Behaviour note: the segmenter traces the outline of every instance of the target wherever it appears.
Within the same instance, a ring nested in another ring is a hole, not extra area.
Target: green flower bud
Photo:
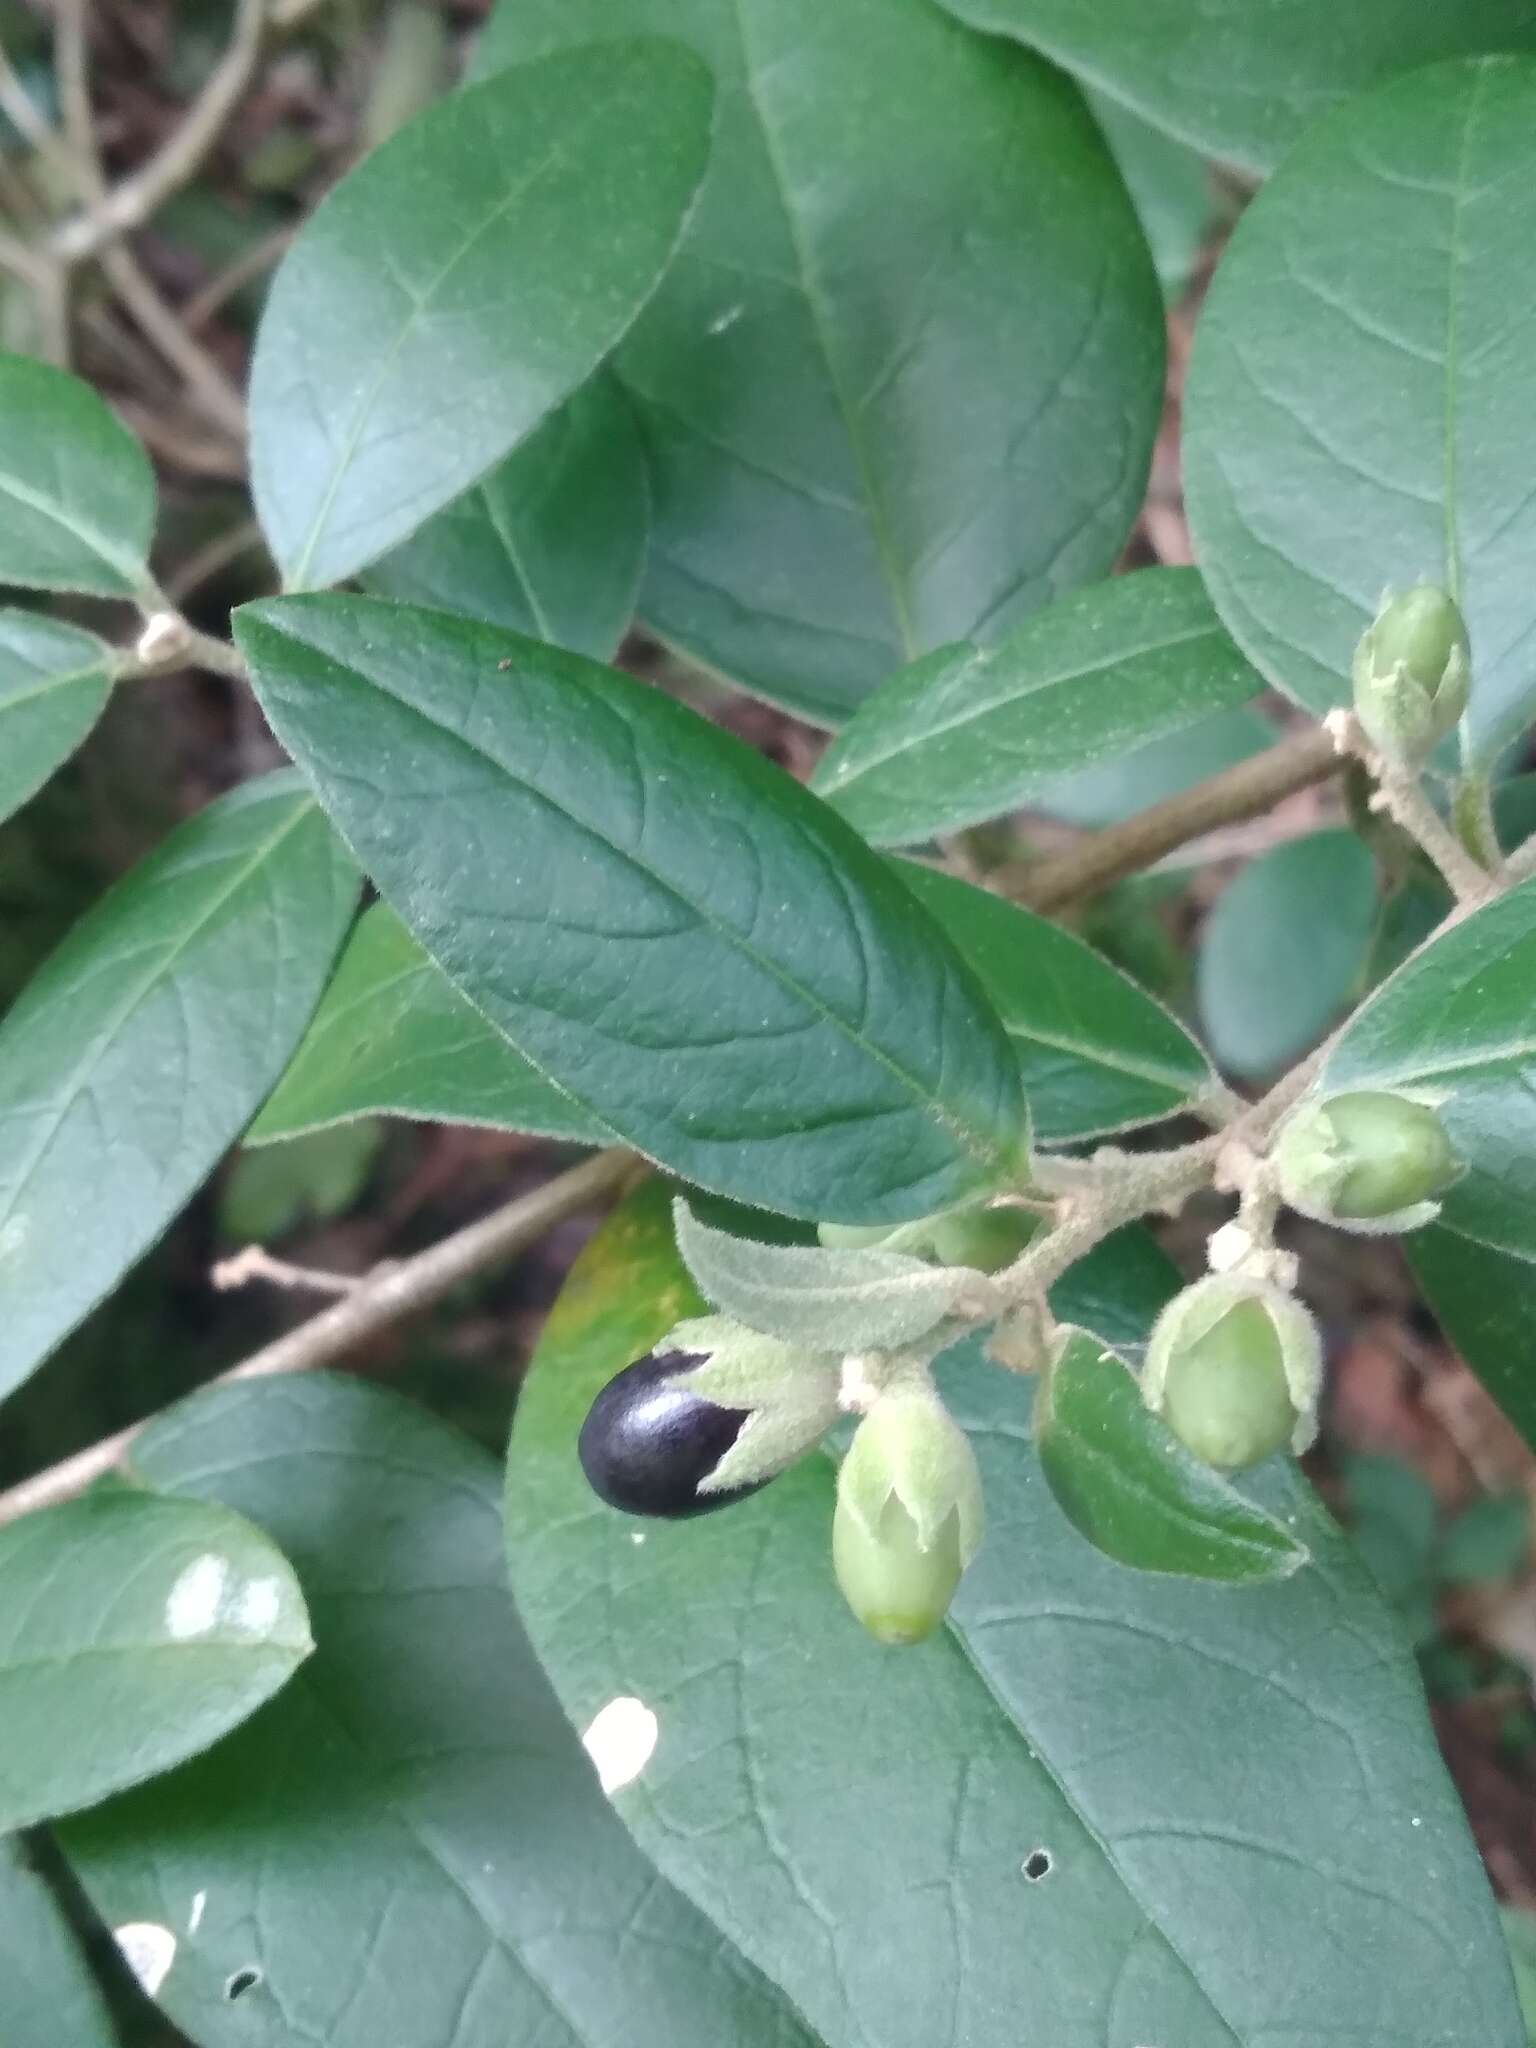
[[[817,1226],[820,1243],[827,1248],[847,1250],[879,1249],[907,1254],[946,1267],[966,1267],[991,1274],[1011,1264],[1038,1228],[1038,1218],[1020,1207],[1006,1206],[955,1209],[894,1226],[863,1226],[822,1223]]]
[[[1311,1316],[1292,1296],[1263,1281],[1236,1275],[1213,1275],[1187,1288],[1166,1307],[1154,1328],[1141,1381],[1144,1400],[1190,1451],[1210,1465],[1229,1470],[1253,1465],[1289,1444],[1298,1453],[1312,1442],[1321,1377],[1321,1346]]]
[[[1310,1217],[1367,1232],[1400,1232],[1432,1221],[1439,1211],[1439,1197],[1463,1172],[1442,1121],[1433,1108],[1385,1091],[1360,1091],[1301,1105],[1281,1126],[1272,1153],[1281,1195],[1290,1206]]]
[[[968,1440],[930,1387],[903,1387],[882,1395],[861,1422],[840,1469],[833,1525],[833,1561],[838,1583],[852,1611],[868,1631],[883,1643],[908,1644],[922,1640],[939,1624],[980,1542],[983,1514],[980,1475]]]
[[[1399,595],[1387,594],[1373,623],[1359,641],[1352,664],[1355,710],[1368,737],[1383,755],[1409,762],[1422,762],[1456,725],[1466,708],[1471,686],[1470,649],[1463,618],[1454,600],[1440,587],[1423,583]]]

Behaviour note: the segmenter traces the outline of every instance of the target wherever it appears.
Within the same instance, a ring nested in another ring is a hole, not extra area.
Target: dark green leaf
[[[83,741],[103,709],[110,693],[115,661],[114,651],[93,635],[37,613],[16,609],[0,609],[0,820],[17,810]]]
[[[283,1556],[259,1531],[226,1510],[117,1489],[27,1515],[0,1530],[0,1708],[6,1737],[0,1752],[0,1828],[12,1829],[81,1809],[198,1754],[247,1717],[285,1683],[312,1648],[303,1597]]]
[[[1492,58],[1424,71],[1339,110],[1316,128],[1243,216],[1202,313],[1184,401],[1184,472],[1194,541],[1217,608],[1245,651],[1276,686],[1318,713],[1348,700],[1350,656],[1384,589],[1431,577],[1459,596],[1473,643],[1474,692],[1464,731],[1475,753],[1489,757],[1524,726],[1536,705],[1531,656],[1536,640],[1536,493],[1536,361],[1524,342],[1536,305],[1536,61]]]
[[[275,278],[259,333],[251,377],[251,463],[256,505],[268,543],[290,588],[337,582],[380,558],[504,458],[587,378],[631,322],[665,268],[706,166],[712,90],[693,55],[673,44],[639,39],[576,51],[508,72],[435,105],[359,164],[311,215]]]
[[[1070,85],[1028,54],[967,34],[922,0],[506,0],[485,34],[480,69],[628,30],[674,33],[702,54],[721,84],[719,128],[709,179],[676,264],[617,359],[644,425],[655,490],[653,546],[641,608],[659,633],[744,684],[820,722],[836,724],[896,666],[957,637],[996,638],[1041,601],[1109,569],[1140,504],[1161,391],[1163,330],[1155,278],[1133,213],[1102,139]]]
[[[25,1845],[15,1838],[0,1838],[0,2036],[9,2048],[118,2048],[118,2038],[77,1938],[48,1884],[31,1867]]]
[[[386,904],[373,904],[358,921],[299,1051],[246,1137],[247,1144],[264,1144],[359,1116],[384,1113],[427,1120],[494,1126],[598,1145],[613,1141],[609,1129],[541,1075],[450,983]]]
[[[1062,599],[1021,626],[995,650],[949,647],[899,672],[870,700],[822,758],[813,784],[865,837],[884,845],[911,844],[1003,815],[1065,775],[1120,756],[1245,701],[1262,683],[1219,624],[1194,570],[1144,570]]]
[[[1487,1884],[1432,1740],[1411,1659],[1350,1548],[1290,1466],[1276,1460],[1254,1491],[1314,1555],[1291,1579],[1240,1590],[1133,1573],[1097,1555],[1059,1514],[1031,1451],[1028,1382],[959,1353],[940,1375],[983,1465],[990,1528],[945,1630],[921,1647],[893,1652],[863,1638],[836,1593],[828,1554],[833,1465],[817,1453],[753,1498],[698,1523],[637,1525],[589,1496],[574,1453],[577,1426],[596,1389],[689,1306],[669,1238],[664,1190],[632,1198],[584,1255],[549,1328],[518,1408],[508,1498],[511,1569],[526,1622],[577,1726],[615,1695],[640,1699],[659,1717],[656,1753],[614,1802],[644,1848],[837,2048],[1017,2047],[1022,2038],[1054,2048],[1309,2048],[1326,2041],[1515,2048],[1521,2031]]]
[[[235,1138],[277,1076],[308,1021],[355,898],[356,878],[297,776],[287,772],[250,783],[194,817],[105,897],[71,932],[14,1004],[0,1029],[0,1393],[14,1389],[155,1240]]]
[[[1308,1562],[1308,1551],[1274,1517],[1245,1499],[1232,1485],[1188,1453],[1143,1403],[1133,1374],[1112,1351],[1081,1330],[1070,1332],[1035,1401],[1034,1422],[1040,1468],[1059,1506],[1076,1528],[1100,1551],[1140,1570],[1234,1583],[1254,1583],[1288,1576]]]
[[[1200,1047],[1165,1009],[1076,937],[993,894],[914,863],[900,863],[896,871],[974,970],[1016,1047],[1036,1138],[1059,1143],[1105,1133],[1173,1115],[1214,1087],[1214,1075]]]
[[[697,1183],[785,1213],[858,1222],[898,1221],[935,1210],[1018,1174],[1027,1133],[1015,1061],[1003,1030],[967,971],[890,871],[813,797],[740,743],[633,679],[484,625],[362,598],[311,597],[246,606],[235,627],[268,715],[385,896],[451,979],[537,1068],[620,1135]]]
[[[159,1422],[134,1448],[135,1473],[163,1490],[224,1501],[266,1528],[296,1562],[319,1647],[286,1691],[236,1734],[183,1771],[67,1826],[63,1846],[107,1922],[158,1923],[174,1937],[158,2002],[202,2048],[357,2048],[369,2042],[407,2048],[661,2048],[713,2041],[753,2048],[817,2048],[791,2009],[650,1866],[617,1823],[523,1638],[506,1594],[495,1465],[485,1454],[425,1414],[365,1385],[317,1376],[208,1393]]]
[[[156,494],[153,473],[142,447],[87,384],[32,357],[0,354],[0,584],[122,597],[143,593],[149,580],[146,564],[154,523]]]
[[[1322,110],[1393,75],[1449,56],[1536,46],[1536,24],[1526,0],[1460,0],[1452,7],[1425,6],[1422,0],[1377,0],[1343,9],[1326,0],[1202,0],[1197,8],[1182,0],[1007,0],[943,0],[951,12],[983,29],[1016,35],[1143,117],[1206,152],[1261,171],[1273,166]]]
[[[1197,966],[1200,1015],[1205,1035],[1220,1065],[1235,1074],[1256,1079],[1269,1075],[1317,1043],[1361,985],[1378,910],[1375,865],[1366,847],[1350,832],[1338,830],[1317,833],[1280,845],[1243,868],[1218,899],[1205,926]]]
[[[633,617],[648,532],[648,487],[634,414],[614,381],[600,375],[545,421],[506,461],[366,574],[366,586],[386,596],[444,608],[491,621],[603,659],[613,654]]]
[[[1325,1067],[1319,1086],[1326,1095],[1354,1089],[1404,1089],[1436,1104],[1469,1173],[1446,1197],[1441,1223],[1406,1240],[1416,1270],[1453,1340],[1526,1437],[1536,1443],[1536,1381],[1530,1332],[1536,1307],[1536,1033],[1532,1027],[1532,990],[1536,985],[1536,883],[1532,881],[1449,927],[1405,963],[1354,1017]]]

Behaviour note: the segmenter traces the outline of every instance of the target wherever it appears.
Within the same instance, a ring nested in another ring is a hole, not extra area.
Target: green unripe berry
[[[1426,759],[1438,742],[1453,730],[1465,710],[1471,687],[1470,645],[1461,612],[1450,595],[1439,586],[1422,583],[1399,595],[1387,594],[1373,623],[1357,645],[1352,667],[1355,709],[1368,738],[1384,755],[1412,763]]]
[[[958,1516],[951,1514],[930,1546],[921,1544],[916,1523],[895,1497],[888,1500],[873,1530],[839,1499],[833,1522],[833,1563],[839,1586],[855,1617],[875,1639],[890,1645],[911,1645],[930,1635],[944,1617],[963,1574]]]
[[[1297,1419],[1283,1365],[1279,1340],[1267,1311],[1258,1301],[1248,1300],[1230,1309],[1209,1333],[1171,1356],[1163,1387],[1163,1418],[1182,1443],[1204,1462],[1223,1469],[1238,1469],[1258,1462],[1289,1444]]]
[[[1436,1198],[1454,1183],[1463,1170],[1439,1115],[1427,1106],[1385,1091],[1359,1091],[1300,1106],[1284,1123],[1274,1143],[1273,1158],[1280,1191],[1287,1204],[1318,1220],[1402,1230],[1430,1221],[1437,1212]]]
[[[980,1478],[968,1439],[948,1414],[930,1384],[905,1385],[882,1394],[859,1425],[839,1473],[832,1537],[833,1561],[838,1584],[855,1616],[878,1640],[893,1644],[915,1644],[937,1628],[980,1541],[983,1514]]]
[[[1154,1328],[1142,1377],[1143,1398],[1188,1450],[1208,1464],[1229,1471],[1253,1465],[1287,1446],[1299,1451],[1312,1440],[1321,1374],[1320,1343],[1310,1315],[1294,1298],[1267,1283],[1234,1275],[1209,1277],[1186,1289],[1166,1307]]]
[[[932,1255],[938,1264],[948,1267],[965,1267],[992,1275],[1012,1264],[1039,1228],[1039,1219],[1028,1211],[1013,1205],[956,1211],[934,1220],[931,1238]]]

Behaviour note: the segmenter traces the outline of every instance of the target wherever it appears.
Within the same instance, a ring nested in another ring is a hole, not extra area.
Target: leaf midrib
[[[115,547],[97,528],[69,516],[68,509],[49,500],[12,473],[0,471],[0,490],[30,510],[46,518],[74,541],[84,546],[115,575],[117,581],[112,587],[112,594],[137,591],[145,585],[146,568],[140,555],[120,555]]]
[[[82,668],[46,674],[27,688],[11,693],[0,692],[0,719],[19,707],[33,702],[53,692],[96,678],[107,684],[112,680],[112,651],[104,647],[99,655]]]
[[[504,761],[425,709],[420,702],[385,686],[383,682],[268,622],[266,628],[333,663],[363,689],[377,692],[475,759],[492,769],[586,837],[634,869],[688,912],[728,947],[742,954],[767,978],[780,984],[849,1042],[884,1068],[916,1103],[960,1143],[966,1156],[977,1166],[1000,1170],[1007,1159],[1004,1139],[993,1140],[962,1121],[912,1073],[870,1038],[857,1031],[795,977],[763,954],[734,929],[722,923],[706,903],[691,896],[673,879],[604,835],[600,827],[582,820]],[[545,1071],[502,1024],[493,1019],[440,961],[436,964],[480,1016],[542,1075]],[[607,1120],[569,1085],[547,1076],[554,1087],[601,1119]]]

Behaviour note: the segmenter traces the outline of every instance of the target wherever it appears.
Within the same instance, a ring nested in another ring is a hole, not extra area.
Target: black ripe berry
[[[699,1495],[698,1486],[734,1444],[747,1417],[746,1411],[719,1406],[674,1383],[677,1377],[705,1363],[704,1355],[675,1350],[645,1355],[619,1373],[596,1397],[581,1428],[577,1451],[592,1489],[608,1504],[634,1514],[671,1518],[689,1517],[723,1506],[757,1490],[757,1485]]]

